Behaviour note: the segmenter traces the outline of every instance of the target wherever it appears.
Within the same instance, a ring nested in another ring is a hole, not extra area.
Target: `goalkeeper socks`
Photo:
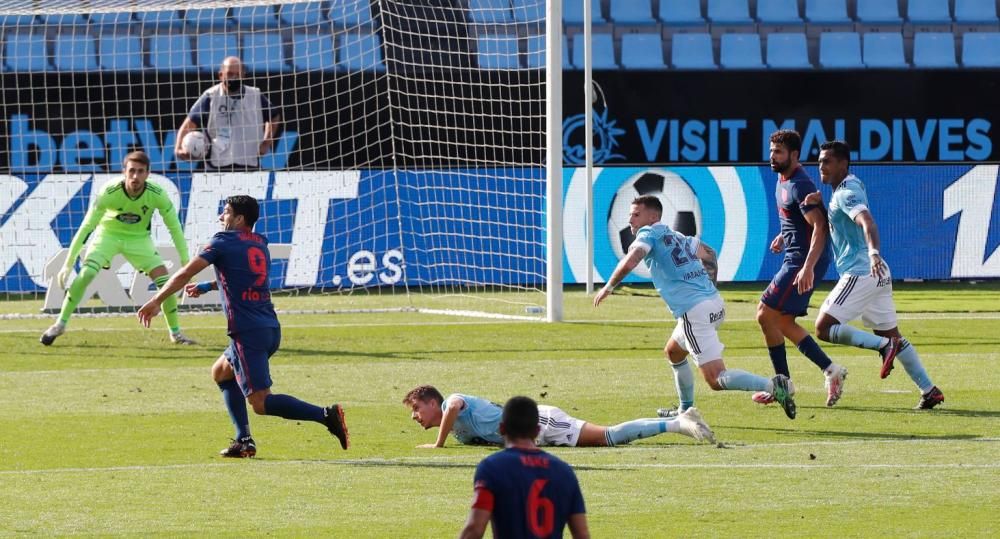
[[[725,390],[760,391],[766,391],[768,386],[768,379],[752,373],[738,369],[728,369],[721,372],[717,378],[717,383]]]
[[[888,339],[874,334],[859,330],[847,324],[835,324],[829,328],[830,341],[834,343],[872,350],[878,350],[883,347],[888,343]]]
[[[929,391],[934,385],[930,379],[914,347],[907,340],[902,339],[900,351],[897,353],[896,360],[903,364],[905,370],[910,377],[923,393]]]
[[[832,364],[832,360],[827,356],[811,336],[809,334],[797,344],[798,350],[822,370],[824,371]],[[783,373],[777,373],[781,374],[790,375]]]
[[[60,311],[59,320],[65,325],[85,295],[86,289],[100,271],[100,267],[97,263],[87,260],[82,265],[81,270],[69,288]]]
[[[784,342],[777,345],[768,347],[768,353],[774,369],[775,374],[782,374],[786,376],[790,376],[787,361],[786,350]]]
[[[694,378],[687,359],[677,364],[670,363],[674,372],[675,384],[679,400],[679,404],[678,411],[683,411],[694,405]]]
[[[652,437],[667,432],[679,432],[679,425],[677,421],[660,419],[638,419],[606,428],[605,438],[608,446],[613,446],[621,444],[626,444],[638,439]]]
[[[265,414],[295,420],[305,420],[324,423],[324,410],[317,406],[307,403],[289,395],[277,394],[269,394],[264,402]]]
[[[172,294],[163,301],[161,308],[171,333],[176,333],[180,331],[177,303],[177,296]],[[163,275],[154,279],[154,283],[158,289],[162,289],[169,279],[169,275]]]
[[[230,418],[236,429],[236,434],[235,439],[239,440],[250,436],[249,419],[246,401],[235,379],[231,379],[226,381],[217,383],[222,393],[224,403],[229,414]]]

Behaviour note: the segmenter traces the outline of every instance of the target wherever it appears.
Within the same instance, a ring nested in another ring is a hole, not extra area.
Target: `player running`
[[[246,402],[250,403],[255,413],[282,417],[286,419],[311,421],[322,424],[338,439],[343,450],[349,448],[349,437],[342,407],[336,404],[324,409],[291,396],[271,393],[272,382],[269,370],[269,358],[278,350],[281,338],[280,325],[271,302],[268,279],[271,260],[266,238],[252,231],[260,213],[257,200],[244,194],[229,197],[219,218],[224,230],[216,234],[205,248],[169,280],[164,288],[140,309],[137,315],[141,324],[147,327],[164,302],[183,287],[189,296],[195,297],[214,289],[220,290],[223,309],[228,321],[229,346],[213,365],[212,374],[222,393],[224,402],[236,430],[236,437],[228,448],[221,451],[223,457],[243,458],[256,456],[256,444],[251,436]],[[217,281],[184,284],[209,265],[214,265]]]
[[[795,344],[799,351],[817,366],[824,374],[827,393],[826,406],[833,406],[841,397],[847,373],[845,368],[832,362],[806,330],[796,322],[796,317],[805,316],[814,287],[814,279],[822,278],[828,268],[831,256],[827,238],[827,220],[823,206],[804,203],[805,197],[817,189],[800,164],[801,136],[793,130],[779,130],[770,136],[770,168],[779,174],[775,191],[780,231],[771,244],[771,252],[778,253],[784,250],[783,264],[761,297],[758,305],[756,318],[762,330],[775,373],[790,377],[785,346],[786,338]],[[752,397],[755,402],[766,404],[779,400],[777,396],[767,391],[755,393]]]
[[[837,284],[824,301],[816,322],[816,333],[821,340],[878,351],[882,359],[881,378],[885,378],[892,372],[894,359],[898,358],[922,394],[915,409],[931,409],[944,400],[944,395],[931,381],[915,349],[899,332],[892,292],[892,280],[889,268],[879,251],[880,239],[877,226],[869,208],[866,190],[861,180],[849,172],[850,148],[845,141],[824,142],[820,147],[819,163],[821,180],[834,189],[829,208],[831,234],[837,269],[841,276]],[[874,334],[851,327],[848,323],[859,317],[865,326],[874,330]],[[805,198],[808,204],[822,204],[822,195],[816,191]]]
[[[695,408],[690,408],[673,419],[638,419],[610,427],[593,424],[570,416],[557,407],[541,405],[539,409],[540,416],[537,443],[542,446],[611,447],[666,433],[677,433],[702,441],[715,442],[713,433]],[[411,409],[411,418],[425,429],[440,427],[435,444],[421,444],[418,448],[443,448],[450,433],[461,443],[472,445],[503,445],[503,438],[500,430],[501,414],[500,405],[479,397],[455,393],[446,398],[433,386],[421,385],[408,392],[402,402]]]
[[[583,497],[578,481],[571,467],[558,458],[539,449],[535,442],[541,431],[539,408],[529,397],[514,397],[504,405],[499,429],[504,439],[505,449],[483,459],[476,468],[474,479],[474,498],[466,524],[460,534],[460,539],[478,539],[484,536],[487,523],[492,522],[493,537],[561,537],[564,527],[568,524],[573,539],[584,539],[589,537]]]
[[[126,155],[123,162],[123,178],[104,185],[86,214],[81,227],[73,237],[66,260],[56,279],[56,284],[64,289],[84,243],[88,242],[88,249],[79,273],[68,289],[57,321],[40,336],[40,343],[49,346],[65,332],[68,321],[85,295],[86,289],[102,268],[108,269],[115,255],[120,254],[136,269],[146,274],[161,289],[168,279],[167,270],[151,238],[151,220],[155,210],[159,212],[169,231],[182,265],[188,263],[189,253],[176,210],[163,188],[147,180],[150,173],[150,160],[144,152],[136,151]],[[170,295],[163,303],[163,314],[170,332],[170,340],[177,344],[194,344],[194,341],[182,334],[178,318],[176,297]]]
[[[644,195],[632,201],[629,224],[635,238],[627,254],[619,263],[605,285],[593,299],[596,308],[641,261],[645,262],[651,273],[655,287],[678,322],[664,349],[674,371],[675,383],[680,402],[678,409],[661,409],[656,412],[662,417],[672,417],[694,405],[694,379],[686,358],[691,354],[708,385],[714,390],[760,391],[775,395],[789,418],[795,418],[794,387],[786,375],[777,374],[771,380],[739,369],[727,369],[722,357],[723,347],[716,330],[725,320],[725,305],[705,267],[716,267],[716,257],[713,250],[696,238],[684,236],[661,223],[662,204],[656,196]]]

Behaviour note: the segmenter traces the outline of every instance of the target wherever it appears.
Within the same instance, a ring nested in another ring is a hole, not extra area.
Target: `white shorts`
[[[677,324],[670,338],[675,341],[694,358],[696,365],[700,366],[705,363],[722,358],[724,347],[718,336],[717,331],[725,319],[725,306],[721,296],[716,296],[699,303],[686,312],[683,316],[677,319]]]
[[[576,446],[585,421],[573,418],[557,407],[545,405],[538,405],[540,431],[536,443],[540,446]]]
[[[888,330],[897,326],[897,318],[892,293],[892,277],[888,273],[881,279],[871,276],[843,275],[822,304],[819,314],[826,313],[845,325],[860,316],[865,327],[877,330]]]

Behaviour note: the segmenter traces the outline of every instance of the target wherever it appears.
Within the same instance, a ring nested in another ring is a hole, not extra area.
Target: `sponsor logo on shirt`
[[[115,218],[119,221],[126,224],[135,224],[141,221],[141,216],[131,213],[118,213]]]

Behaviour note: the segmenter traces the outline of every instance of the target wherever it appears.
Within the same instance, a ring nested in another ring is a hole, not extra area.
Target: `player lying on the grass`
[[[266,238],[252,231],[259,215],[257,200],[244,194],[228,197],[219,219],[224,230],[216,234],[203,250],[171,278],[158,294],[141,307],[137,314],[141,324],[148,328],[152,318],[159,312],[162,303],[183,287],[189,296],[196,297],[215,288],[221,291],[223,309],[228,321],[227,333],[232,341],[212,367],[212,374],[222,393],[224,403],[236,430],[236,436],[232,444],[220,452],[223,457],[253,457],[256,453],[256,445],[250,433],[247,401],[257,414],[278,416],[286,419],[312,421],[324,425],[339,441],[344,450],[349,446],[348,432],[342,407],[337,404],[322,408],[290,396],[271,392],[272,381],[269,370],[269,359],[279,348],[281,336],[280,327],[270,296],[268,277],[271,259]],[[214,266],[217,280],[212,282],[186,283],[210,264]]]
[[[144,152],[136,151],[126,155],[123,162],[123,179],[107,182],[100,190],[86,214],[80,228],[73,238],[63,267],[57,276],[56,284],[64,289],[79,254],[85,242],[89,245],[80,271],[68,289],[57,321],[42,334],[39,342],[48,346],[65,332],[68,321],[82,299],[88,286],[102,269],[107,269],[115,255],[120,254],[137,270],[143,272],[161,289],[168,278],[166,268],[152,241],[150,226],[154,210],[159,212],[169,231],[183,266],[189,259],[188,249],[176,211],[163,188],[147,180],[150,173],[150,160]],[[171,296],[164,301],[163,311],[172,342],[179,344],[195,344],[192,340],[182,334],[178,318],[176,297]]]
[[[930,409],[944,401],[944,395],[931,381],[914,347],[899,333],[892,291],[892,277],[888,266],[879,251],[880,241],[877,225],[870,211],[865,188],[861,180],[849,172],[850,148],[845,141],[834,141],[822,143],[819,158],[821,181],[833,188],[829,209],[833,248],[837,269],[841,276],[837,284],[824,301],[815,324],[818,337],[825,341],[878,351],[882,359],[881,378],[886,378],[893,368],[894,359],[898,358],[907,373],[922,392],[916,409]],[[859,317],[865,326],[874,330],[874,334],[858,330],[848,324]],[[822,204],[822,194],[817,191],[805,198],[811,204]]]
[[[593,424],[570,416],[557,407],[541,405],[537,443],[543,446],[576,446],[583,447],[614,446],[665,433],[675,433],[714,443],[714,434],[694,407],[672,419],[655,418],[635,420],[609,427]],[[402,402],[411,409],[411,418],[425,429],[439,427],[436,443],[419,445],[420,448],[443,448],[449,434],[453,434],[460,443],[475,445],[503,445],[503,439],[499,429],[502,413],[499,405],[482,398],[461,394],[451,394],[446,398],[433,386],[421,385],[408,392]]]
[[[589,538],[584,502],[579,483],[571,467],[560,459],[539,449],[535,442],[541,432],[539,406],[528,397],[519,396],[511,399],[504,405],[499,430],[504,440],[505,449],[488,456],[478,464],[474,478],[474,498],[466,524],[460,534],[460,539],[478,539],[483,537],[487,524],[492,521],[493,537],[561,537],[564,527],[568,524],[573,539]]]
[[[665,353],[673,369],[676,387],[680,402],[678,409],[660,409],[657,413],[662,417],[668,417],[694,406],[694,378],[686,359],[691,354],[708,385],[714,390],[765,391],[774,395],[790,418],[795,418],[794,386],[786,376],[779,374],[770,379],[738,369],[727,369],[722,357],[724,346],[719,339],[717,329],[725,320],[725,305],[705,267],[717,267],[714,252],[696,238],[684,236],[661,223],[662,204],[656,196],[644,195],[635,199],[631,206],[629,225],[635,239],[605,285],[594,297],[594,306],[598,307],[640,262],[645,262],[651,273],[655,287],[678,322],[665,347]]]

